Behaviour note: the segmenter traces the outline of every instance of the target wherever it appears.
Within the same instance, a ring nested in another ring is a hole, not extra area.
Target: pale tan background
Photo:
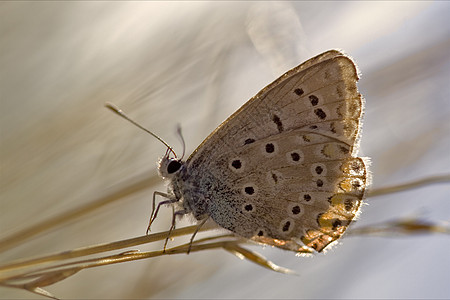
[[[181,147],[175,133],[176,125],[181,123],[189,154],[221,122],[261,89],[288,69],[330,48],[342,48],[356,60],[362,73],[359,86],[367,101],[361,148],[361,155],[371,157],[374,187],[381,187],[438,174],[450,173],[450,47],[450,2],[223,2],[219,3],[199,2],[0,2],[0,101],[1,158],[0,238],[106,194],[119,183],[143,173],[156,175],[155,162],[165,152],[162,145],[104,108],[104,101],[112,101],[128,112],[133,118],[163,137],[181,153]],[[344,239],[341,245],[328,253],[311,258],[298,258],[291,253],[269,248],[253,247],[277,263],[297,271],[301,276],[288,276],[268,271],[247,261],[242,261],[221,250],[130,263],[82,271],[74,277],[47,289],[61,298],[389,298],[449,298],[448,278],[450,242],[448,236],[426,235],[417,237],[357,237]],[[1,262],[138,236],[146,231],[152,190],[164,190],[163,184],[114,204],[0,255]],[[405,193],[370,199],[355,227],[402,217],[418,215],[431,221],[449,221],[449,185],[435,185]],[[165,209],[155,224],[154,230],[166,230],[170,222],[170,209]],[[25,292],[0,288],[1,298],[28,298],[34,296]]]

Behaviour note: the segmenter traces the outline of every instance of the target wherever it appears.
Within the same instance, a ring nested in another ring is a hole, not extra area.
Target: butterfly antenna
[[[184,138],[182,134],[181,126],[178,123],[177,128],[177,133],[179,136],[181,140],[183,148],[182,156],[181,156],[180,160],[182,160],[185,154],[185,142]]]
[[[139,128],[150,134],[165,145],[168,149],[168,151],[172,152],[174,154],[175,158],[177,157],[173,149],[161,138],[149,130],[145,128],[130,118],[120,109],[113,104],[108,102],[104,104],[106,105],[105,106],[120,116],[133,124]],[[183,153],[184,155],[184,151],[183,149]]]

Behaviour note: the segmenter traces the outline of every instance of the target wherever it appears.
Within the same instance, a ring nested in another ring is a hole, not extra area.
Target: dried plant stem
[[[436,224],[432,222],[420,219],[421,218],[401,218],[394,220],[371,225],[358,228],[353,228],[347,232],[347,236],[366,236],[370,235],[385,236],[390,236],[395,235],[397,236],[401,234],[405,235],[428,234],[434,233],[445,234],[450,234],[450,228],[445,226],[441,224]]]
[[[128,247],[139,244],[152,242],[161,240],[167,237],[168,232],[167,232],[107,244],[73,250],[36,259],[14,263],[0,267],[0,285],[7,287],[24,289],[37,294],[51,298],[58,299],[42,288],[65,279],[75,274],[84,269],[131,261],[167,255],[186,253],[189,248],[189,243],[168,249],[165,251],[140,252],[136,250],[131,250],[117,254],[106,256],[52,265],[44,267],[39,266],[49,262],[62,261],[72,258]],[[220,235],[199,240],[191,246],[190,251],[193,252],[215,248],[234,249],[239,252],[238,243],[246,241],[229,235]],[[279,267],[261,257],[257,263],[266,267],[270,267],[279,272],[283,272],[284,268]],[[192,234],[196,230],[196,226],[191,226],[173,231],[173,236],[177,236],[188,233]],[[13,275],[6,275],[5,271],[10,271],[14,269],[22,269]],[[210,241],[226,238],[229,240],[214,242]],[[202,231],[209,230],[205,227]],[[289,270],[285,269],[287,274]]]
[[[65,279],[75,274],[84,269],[143,259],[167,255],[187,253],[189,248],[191,252],[221,248],[226,250],[241,258],[245,258],[268,269],[278,272],[292,274],[293,271],[276,265],[258,254],[243,248],[238,245],[241,243],[246,243],[248,241],[228,234],[209,237],[197,240],[191,246],[189,243],[164,250],[145,252],[140,252],[137,250],[130,250],[117,254],[45,266],[44,265],[53,262],[61,261],[108,251],[121,249],[142,244],[163,240],[167,238],[168,232],[163,232],[146,236],[105,244],[82,248],[19,262],[15,262],[0,267],[0,286],[23,289],[47,297],[56,299],[56,297],[42,288]],[[197,225],[173,230],[172,237],[188,234],[192,234],[197,229]],[[205,225],[199,231],[211,230],[211,225]]]
[[[167,238],[167,232],[161,232],[145,236],[109,243],[85,247],[46,256],[11,263],[0,267],[0,272],[24,267],[28,267],[39,264],[66,259],[71,259],[84,256],[131,247],[143,244],[164,240]],[[170,236],[174,237],[193,233],[198,226],[190,226],[174,230]],[[201,231],[210,230],[207,226],[199,230]]]
[[[441,183],[450,183],[450,173],[445,175],[435,176],[425,178],[407,183],[393,186],[391,187],[381,188],[369,191],[367,197],[373,197],[382,195],[395,193],[403,191],[421,187],[427,185]]]

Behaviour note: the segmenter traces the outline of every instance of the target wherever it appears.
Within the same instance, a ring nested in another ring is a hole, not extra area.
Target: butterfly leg
[[[153,194],[152,208],[152,212],[150,218],[149,224],[146,232],[147,236],[150,231],[150,228],[152,224],[156,218],[157,215],[161,206],[161,205],[170,204],[177,202],[178,202],[178,199],[176,199],[171,195],[164,193],[156,191]],[[159,203],[155,211],[156,197],[157,195],[168,199],[170,200],[163,201]]]
[[[166,238],[163,250],[163,253],[165,253],[166,247],[168,243],[168,241],[170,237],[172,232],[175,228],[176,222],[176,216],[179,215],[184,215],[188,213],[186,210],[180,210],[182,211],[177,211],[173,213],[172,222],[171,226],[168,233],[167,238]],[[169,201],[165,201],[163,202],[167,202]],[[174,202],[176,202],[175,200]],[[171,203],[173,203],[172,201]]]
[[[190,253],[193,241],[196,235],[202,226],[205,224],[209,217],[206,217],[205,219],[200,222],[200,224],[199,224],[191,237],[187,253],[188,254]]]

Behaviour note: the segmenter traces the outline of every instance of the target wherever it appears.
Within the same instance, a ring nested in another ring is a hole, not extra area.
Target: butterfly
[[[287,72],[259,92],[211,133],[186,161],[177,158],[170,147],[159,163],[159,173],[168,183],[168,193],[155,192],[153,200],[158,195],[168,198],[153,209],[149,228],[156,216],[160,205],[175,204],[177,208],[173,216],[191,214],[202,224],[211,218],[215,223],[239,236],[263,244],[270,245],[300,253],[322,252],[339,239],[358,214],[368,182],[367,160],[357,156],[364,102],[357,88],[358,72],[353,60],[338,50],[331,50],[312,58]]]

